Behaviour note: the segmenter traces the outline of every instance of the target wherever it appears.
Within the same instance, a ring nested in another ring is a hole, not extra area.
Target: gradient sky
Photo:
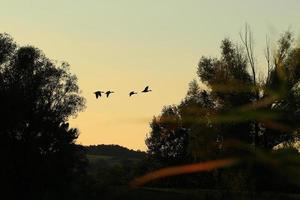
[[[70,62],[71,71],[77,75],[82,94],[87,99],[86,110],[78,115],[77,119],[70,119],[72,126],[79,128],[81,134],[77,142],[84,145],[93,144],[119,144],[134,149],[146,150],[144,141],[149,130],[149,123],[154,115],[158,115],[164,105],[178,104],[185,95],[190,81],[196,77],[196,66],[201,56],[219,56],[220,41],[225,37],[229,37],[238,42],[239,34],[246,22],[251,26],[253,32],[258,65],[262,70],[263,62],[263,54],[266,34],[275,42],[281,32],[289,29],[293,31],[297,39],[300,32],[300,0],[171,0],[22,0],[0,0],[0,32],[6,32],[12,35],[17,42],[22,45],[31,44],[43,50],[46,56],[54,60]],[[109,99],[103,98],[96,100],[93,93],[96,89],[105,90],[112,90],[116,92]],[[146,85],[150,85],[154,92],[129,98],[127,93],[132,90],[141,91]]]

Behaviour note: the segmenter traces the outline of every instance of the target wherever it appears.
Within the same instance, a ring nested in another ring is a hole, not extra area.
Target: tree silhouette
[[[1,157],[2,163],[0,167],[1,175],[1,181],[4,186],[4,191],[12,198],[39,199],[46,198],[57,195],[62,195],[67,188],[70,181],[74,175],[82,170],[85,159],[79,147],[74,143],[78,135],[78,130],[74,128],[70,128],[68,122],[68,118],[83,110],[85,101],[79,94],[79,89],[77,83],[77,78],[69,72],[69,65],[64,62],[59,64],[49,59],[37,48],[30,46],[17,46],[11,37],[7,34],[0,34],[0,96],[1,118],[0,135]]]
[[[148,153],[154,156],[160,160],[167,162],[171,164],[178,163],[179,159],[185,157],[186,153],[186,146],[185,144],[187,139],[185,134],[186,132],[182,125],[178,111],[178,110],[175,106],[163,107],[162,115],[158,118],[154,118],[151,123],[151,129],[150,137],[146,138],[146,143],[148,147]]]
[[[235,182],[231,174],[240,174],[240,179],[232,185],[241,185],[251,181],[257,187],[271,189],[279,188],[288,182],[267,178],[271,176],[277,177],[272,173],[264,173],[272,164],[270,160],[275,159],[277,154],[287,156],[289,151],[282,153],[272,152],[280,146],[291,147],[294,142],[299,141],[300,101],[300,46],[294,46],[293,37],[290,32],[286,32],[278,39],[276,50],[272,54],[268,45],[266,50],[267,68],[266,78],[258,81],[254,56],[251,31],[247,25],[244,38],[241,33],[242,45],[236,45],[227,38],[221,42],[221,58],[202,57],[197,68],[197,74],[201,82],[206,85],[204,89],[200,88],[196,80],[191,82],[185,99],[177,106],[165,107],[160,115],[151,122],[151,131],[146,141],[149,153],[168,166],[170,159],[160,159],[169,155],[182,155],[176,160],[182,163],[188,163],[198,161],[211,160],[220,158],[235,157],[246,162],[255,161],[251,167],[237,168],[232,172],[209,177],[218,180],[227,176],[227,182],[222,185]],[[299,159],[294,151],[291,155],[297,164]],[[281,172],[286,167],[283,163],[281,169],[275,169]],[[289,158],[278,158],[277,163]],[[269,161],[263,160],[269,156]],[[299,176],[295,172],[293,176]],[[262,166],[266,169],[261,170]],[[180,132],[176,130],[185,130]]]

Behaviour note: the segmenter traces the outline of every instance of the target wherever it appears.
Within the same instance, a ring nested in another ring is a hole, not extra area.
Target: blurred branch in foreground
[[[156,179],[162,178],[170,176],[186,174],[204,171],[210,171],[219,168],[231,166],[239,162],[238,161],[237,159],[224,159],[222,160],[218,160],[205,162],[201,163],[191,164],[187,165],[170,167],[151,172],[143,176],[136,178],[129,184],[133,187],[138,187]]]

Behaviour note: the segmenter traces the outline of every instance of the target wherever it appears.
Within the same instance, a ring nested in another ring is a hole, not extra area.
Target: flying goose
[[[146,93],[151,91],[153,90],[149,90],[149,86],[146,86],[144,90],[142,92]]]
[[[102,91],[97,91],[93,93],[96,95],[96,99],[98,99],[98,97],[101,97],[101,93],[105,93]]]
[[[108,91],[105,93],[108,98],[110,94],[115,92],[112,91]]]
[[[133,91],[132,90],[129,94],[130,97],[135,94],[137,94],[137,93]]]

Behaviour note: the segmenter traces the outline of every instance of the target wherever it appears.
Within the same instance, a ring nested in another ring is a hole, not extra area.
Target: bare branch
[[[255,85],[257,84],[256,77],[255,65],[253,53],[253,41],[252,34],[250,28],[248,24],[246,24],[245,27],[245,31],[244,38],[240,32],[240,38],[245,47],[247,54],[247,55],[250,65],[252,71],[253,79],[253,84]]]
[[[270,58],[271,60],[270,49],[270,42],[268,36],[266,36],[266,43],[265,56],[267,63],[267,75],[266,82],[268,82],[270,78],[271,68],[271,62]]]

